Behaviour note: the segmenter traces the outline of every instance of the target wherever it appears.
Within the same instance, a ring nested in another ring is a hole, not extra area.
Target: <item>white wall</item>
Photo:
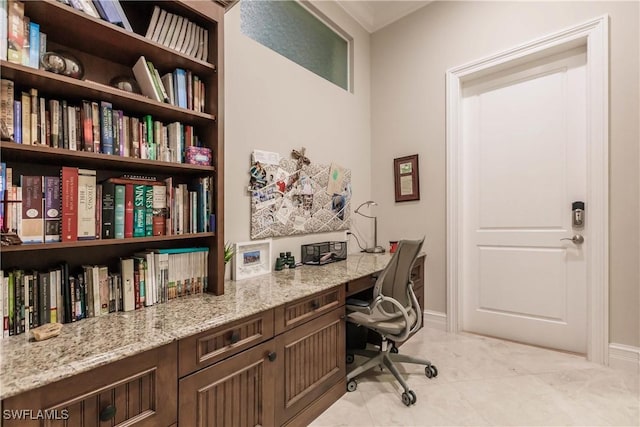
[[[372,98],[372,171],[373,197],[380,202],[381,241],[426,234],[425,250],[428,254],[426,272],[426,309],[446,312],[445,254],[446,250],[445,149],[445,74],[447,69],[473,61],[604,14],[610,14],[610,342],[640,346],[640,274],[638,267],[640,257],[639,166],[639,49],[639,3],[635,2],[433,2],[403,19],[375,33],[371,40]],[[392,158],[415,153],[420,155],[421,201],[394,204]]]
[[[250,154],[254,148],[278,152],[287,158],[294,148],[306,147],[306,153],[313,163],[329,164],[334,161],[352,171],[353,206],[369,199],[371,191],[370,107],[370,68],[369,35],[334,2],[312,2],[318,9],[353,38],[354,48],[354,90],[351,94],[242,34],[240,30],[240,5],[234,6],[225,16],[225,240],[232,242],[250,241],[250,198],[246,190],[249,180]],[[273,262],[280,251],[291,251],[299,260],[301,244],[333,240],[345,240],[345,231],[284,238],[273,238]],[[355,241],[351,238],[349,250],[355,250]],[[367,224],[362,221],[361,229],[365,230]]]

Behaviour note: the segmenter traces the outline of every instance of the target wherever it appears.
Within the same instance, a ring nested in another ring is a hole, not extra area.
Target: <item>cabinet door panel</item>
[[[274,414],[274,405],[273,384],[276,365],[267,356],[275,350],[274,341],[269,341],[181,379],[179,383],[179,426],[199,427],[234,426],[234,427],[273,426]]]
[[[290,331],[275,338],[278,350],[278,370],[280,374],[276,383],[276,423],[281,425],[316,400],[346,375],[345,366],[345,334],[344,307],[340,307],[310,322],[306,323]]]

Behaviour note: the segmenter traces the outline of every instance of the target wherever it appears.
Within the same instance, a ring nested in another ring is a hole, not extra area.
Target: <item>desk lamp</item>
[[[378,246],[377,241],[377,216],[372,216],[366,215],[358,211],[364,206],[377,206],[376,202],[370,200],[365,202],[358,206],[354,212],[355,213],[367,218],[374,219],[374,246],[369,248],[365,248],[364,252],[369,253],[384,253],[385,249],[380,246]]]

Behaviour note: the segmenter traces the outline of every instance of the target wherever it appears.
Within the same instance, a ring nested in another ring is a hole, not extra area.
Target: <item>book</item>
[[[100,108],[97,102],[93,101],[91,102],[92,124],[93,146],[93,152],[100,153],[101,151],[101,124],[100,119],[101,115],[100,112]]]
[[[97,11],[97,10],[91,0],[77,0],[80,4],[83,11],[89,15],[95,18],[100,18],[100,16]]]
[[[124,258],[126,259],[121,259],[120,266],[122,286],[123,304],[122,311],[131,311],[135,309],[134,275],[134,258]]]
[[[111,182],[102,182],[102,203],[101,207],[102,215],[102,230],[101,235],[103,239],[110,239],[115,238],[115,184]]]
[[[153,119],[151,115],[147,115],[143,117],[145,125],[144,130],[145,128],[145,134],[144,134],[146,142],[147,152],[147,158],[151,160],[157,160],[157,155],[156,144],[154,140],[153,129]]]
[[[185,30],[185,34],[184,39],[182,43],[178,48],[178,49],[181,53],[186,54],[191,42],[192,37],[193,33],[193,29],[195,25],[192,21],[187,21]]]
[[[17,143],[22,143],[22,104],[20,100],[15,100],[13,103],[14,120],[13,135],[14,141]]]
[[[131,117],[130,124],[130,132],[131,136],[130,143],[131,143],[130,150],[130,156],[134,158],[140,158],[140,123],[139,119],[135,117]]]
[[[61,229],[62,241],[77,241],[78,223],[77,201],[78,193],[78,168],[68,167],[62,167],[60,183],[61,185],[61,212],[62,224]]]
[[[145,208],[146,192],[146,185],[142,184],[134,184],[133,187],[133,237],[145,237],[145,224],[146,212]]]
[[[31,101],[29,93],[23,91],[21,94],[22,118],[21,116],[22,128],[21,138],[24,144],[31,145],[32,141],[31,136]]]
[[[45,221],[44,226],[45,234],[44,239],[45,243],[60,241],[60,228],[61,224],[60,211],[60,177],[50,176],[44,176],[44,190],[45,206],[44,211]]]
[[[186,70],[178,68],[174,71],[175,77],[174,83],[176,86],[177,98],[178,102],[178,106],[183,108],[187,108],[187,95],[186,74]]]
[[[42,32],[40,32],[40,36],[39,47],[40,49],[38,59],[38,63],[37,68],[42,69],[44,69],[44,65],[40,62],[40,58],[47,52],[47,34]]]
[[[51,119],[51,146],[58,149],[60,142],[60,131],[59,133],[61,116],[60,111],[60,102],[52,98],[49,102],[49,108]]]
[[[161,77],[161,80],[166,90],[167,95],[169,99],[168,103],[169,102],[172,105],[177,105],[175,94],[175,91],[173,81],[173,77],[172,73],[168,73]]]
[[[145,38],[151,39],[151,37],[158,23],[158,19],[159,19],[161,12],[161,8],[155,4],[152,14],[145,36]]]
[[[93,114],[92,109],[91,102],[83,99],[82,104],[81,116],[82,126],[82,150],[84,151],[93,152],[95,147],[94,142],[94,137]]]
[[[152,35],[150,37],[151,41],[158,42],[159,37],[165,24],[165,20],[167,16],[168,15],[166,10],[162,9],[160,9],[160,15],[159,15],[157,23],[154,28],[153,31]]]
[[[38,100],[39,106],[37,120],[38,118],[39,137],[39,141],[41,145],[46,146],[50,146],[50,128],[47,132],[47,122],[46,101],[44,97],[39,97]]]
[[[32,21],[29,24],[29,35],[30,39],[29,54],[29,66],[33,68],[39,68],[40,42],[40,25]]]
[[[165,19],[165,23],[162,29],[157,42],[166,46],[170,42],[178,17],[176,14],[168,13]]]
[[[164,44],[168,47],[172,49],[176,49],[176,45],[179,40],[183,42],[184,36],[184,31],[186,31],[185,25],[187,21],[183,16],[178,16],[173,33],[169,42]]]
[[[113,155],[117,156],[121,155],[120,127],[120,123],[118,119],[118,110],[114,109],[112,111],[112,123],[113,145]]]
[[[124,237],[129,238],[133,237],[134,227],[134,197],[133,184],[125,184],[124,215]]]
[[[114,152],[113,144],[114,140],[113,133],[113,128],[112,105],[110,102],[102,101],[100,103],[100,113],[101,121],[100,119],[101,131],[102,153],[107,154],[113,154]]]
[[[145,185],[145,236],[153,236],[153,202],[154,192],[153,190],[154,186],[149,185]],[[164,188],[158,186],[160,192],[161,189],[164,194]]]
[[[7,60],[8,38],[7,20],[8,18],[7,14],[8,6],[8,0],[0,0],[0,60]]]
[[[30,18],[25,15],[22,20],[24,39],[22,50],[21,59],[22,60],[21,64],[25,66],[29,66],[30,58]]]
[[[0,135],[1,139],[6,140],[15,141],[14,113],[14,92],[15,88],[13,80],[4,79],[0,79]]]
[[[34,145],[40,144],[40,135],[38,127],[38,113],[39,109],[38,94],[38,90],[32,87],[29,92],[30,100],[30,137],[29,144]]]
[[[104,266],[97,266],[98,271],[99,297],[100,315],[109,314],[109,280],[108,267]]]
[[[129,21],[121,5],[120,1],[116,0],[112,0],[117,12],[120,19],[120,25],[124,27],[127,31],[133,32],[132,26],[131,26]]]
[[[78,199],[77,240],[95,240],[95,231],[96,185],[96,170],[78,169]]]
[[[76,110],[74,106],[68,104],[67,109],[67,118],[68,140],[68,149],[74,151],[78,151],[78,136],[76,130]]]
[[[115,205],[114,210],[114,237],[118,239],[126,237],[125,236],[125,185],[115,185],[115,193],[114,201]]]
[[[7,21],[8,19],[7,35],[8,39],[7,48],[7,61],[18,64],[22,64],[22,55],[24,43],[24,26],[23,22],[24,16],[24,5],[22,1],[14,0],[8,0],[8,8],[7,12],[8,16]]]
[[[164,102],[160,94],[156,89],[153,78],[148,66],[147,61],[144,56],[141,56],[136,62],[133,68],[133,73],[143,95],[159,102]]]
[[[102,239],[102,208],[101,210],[102,202],[102,196],[103,188],[102,184],[96,184],[96,196],[95,201],[96,199],[95,216],[95,230],[94,228],[95,239]]]
[[[113,24],[123,27],[129,31],[133,32],[130,24],[118,0],[93,0],[96,9],[101,18]]]
[[[59,131],[62,139],[62,143],[59,148],[69,149],[69,128],[68,107],[67,102],[64,98],[60,104],[60,112],[61,112],[60,116],[61,118]]]
[[[169,98],[166,90],[160,77],[158,70],[154,67],[153,62],[147,61],[148,66],[157,92],[160,96],[163,102],[169,103]]]
[[[43,197],[42,176],[31,176],[23,175],[20,177],[22,190],[22,228],[20,236],[24,243],[43,243],[44,239],[44,221],[42,209],[43,205]]]

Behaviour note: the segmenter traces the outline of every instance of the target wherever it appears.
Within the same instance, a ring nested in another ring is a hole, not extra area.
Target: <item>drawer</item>
[[[95,427],[102,426],[143,426],[156,427],[173,425],[177,420],[177,398],[176,357],[177,347],[176,342],[136,355],[7,399],[2,402],[4,410],[32,410],[33,420],[4,420],[4,426],[36,427],[73,426]],[[50,419],[36,419],[37,410],[42,410]]]
[[[274,333],[274,317],[273,310],[268,310],[258,314],[179,340],[179,376],[182,377],[197,370],[215,363],[221,360],[273,337]]]
[[[369,275],[347,282],[346,287],[346,297],[349,297],[362,291],[372,288],[376,281],[376,277]]]
[[[275,334],[277,335],[296,326],[321,315],[331,310],[344,305],[345,296],[345,290],[343,285],[341,285],[315,294],[310,296],[287,303],[275,308]]]

